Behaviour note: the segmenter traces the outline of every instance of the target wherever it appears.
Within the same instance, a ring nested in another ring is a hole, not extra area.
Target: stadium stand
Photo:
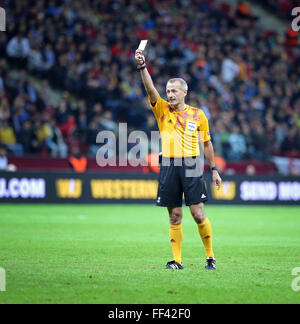
[[[290,20],[291,14],[291,10],[296,7],[300,6],[299,0],[267,0],[263,1],[255,0],[257,2],[261,5],[268,9],[272,9],[274,13],[278,15],[279,17]]]
[[[112,1],[80,0],[43,0],[38,2],[29,0],[11,0],[7,9],[8,15],[7,32],[0,33],[0,142],[5,145],[10,155],[18,156],[53,157],[67,158],[75,147],[92,159],[97,151],[96,136],[100,130],[110,130],[117,133],[119,121],[128,123],[129,131],[135,129],[144,130],[148,133],[156,128],[151,111],[147,107],[147,101],[134,64],[134,52],[140,39],[150,39],[150,45],[147,52],[149,70],[161,94],[164,94],[164,87],[169,77],[179,77],[186,79],[191,90],[188,101],[191,105],[201,107],[210,119],[214,144],[218,155],[230,162],[250,160],[270,161],[272,156],[300,157],[300,53],[296,34],[296,42],[290,42],[271,30],[263,30],[259,24],[259,19],[251,14],[251,8],[245,7],[242,0],[235,9],[224,2],[220,5],[211,0],[200,1],[192,0],[141,1],[117,0]],[[58,106],[50,104],[48,89],[52,88],[62,94]],[[35,82],[42,84],[42,90],[37,90]]]

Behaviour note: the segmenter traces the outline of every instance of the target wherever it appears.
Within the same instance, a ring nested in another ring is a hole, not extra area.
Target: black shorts
[[[208,198],[205,184],[202,173],[203,165],[201,167],[201,171],[195,173],[193,170],[192,177],[187,175],[187,171],[195,169],[195,166],[189,166],[182,158],[182,166],[175,166],[175,159],[170,159],[170,166],[164,166],[164,163],[161,167],[158,192],[157,201],[156,205],[163,207],[182,207],[183,201],[183,195],[184,193],[185,202],[187,206],[195,205],[196,204],[208,202]]]

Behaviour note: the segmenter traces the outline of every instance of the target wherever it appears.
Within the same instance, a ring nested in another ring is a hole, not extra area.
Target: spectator
[[[222,156],[227,160],[229,159],[229,155],[228,153],[230,150],[230,145],[229,140],[230,134],[227,130],[224,124],[220,119],[216,123],[215,131],[213,136],[214,142],[214,146],[217,154],[221,155]]]
[[[252,21],[256,21],[258,18],[253,15],[250,8],[248,3],[245,1],[242,0],[238,1],[236,9],[236,14],[238,18],[242,19],[246,19]]]
[[[73,171],[78,173],[82,173],[86,172],[88,165],[88,161],[86,157],[80,153],[80,150],[76,147],[75,147],[72,149],[72,153],[69,159],[69,163]]]
[[[254,165],[250,164],[248,166],[247,164],[246,170],[246,174],[250,176],[252,176],[256,175],[256,169]]]
[[[96,145],[96,141],[98,133],[102,130],[103,132],[104,128],[100,129],[96,120],[92,120],[90,124],[87,131],[86,142],[89,145],[90,149],[89,156],[94,158],[96,155],[100,147],[99,145]]]
[[[28,69],[31,71],[41,72],[44,71],[45,64],[43,58],[42,52],[39,50],[39,46],[36,44],[34,44],[31,49],[28,58]]]
[[[50,125],[51,134],[47,140],[47,145],[51,152],[51,156],[55,158],[56,157],[67,158],[68,150],[67,146],[64,142],[61,131],[60,130],[57,126],[55,120],[51,120]]]
[[[32,154],[37,152],[38,150],[38,139],[32,128],[32,123],[28,120],[24,122],[21,132],[19,136],[19,143],[21,143],[23,147],[25,155],[26,154]]]
[[[0,146],[0,171],[6,171],[8,166],[7,152],[5,146],[1,145]]]
[[[250,158],[255,158],[255,150],[252,136],[251,129],[247,122],[243,122],[245,123],[242,123],[242,132],[243,132],[246,145],[246,148],[245,157],[249,159]]]
[[[100,124],[104,129],[109,130],[117,134],[119,129],[117,124],[113,119],[112,113],[110,111],[106,111],[101,119]]]
[[[287,136],[284,140],[281,145],[281,149],[284,154],[295,154],[298,150],[299,152],[300,144],[300,135],[299,128],[295,126],[289,130]]]
[[[55,62],[55,53],[53,49],[53,46],[49,43],[47,43],[44,52],[45,61],[44,64],[44,70],[47,71],[48,71],[54,66]]]
[[[38,120],[35,122],[34,129],[34,133],[37,139],[37,143],[35,145],[36,149],[40,152],[42,152],[46,146],[46,141],[50,139],[51,135],[51,130],[48,124],[44,123],[40,120]]]
[[[74,116],[70,115],[67,120],[64,124],[60,126],[60,130],[64,137],[69,137],[73,134],[76,129],[76,121]]]
[[[23,154],[23,148],[21,144],[17,143],[15,134],[13,128],[9,125],[7,121],[3,121],[0,125],[0,143],[4,144],[10,151],[12,151],[15,156],[22,156]]]
[[[3,120],[8,120],[10,117],[10,110],[9,103],[3,92],[2,91],[0,98],[0,121]]]
[[[235,62],[232,58],[233,57],[228,57],[223,60],[222,67],[222,78],[223,82],[228,83],[232,82],[234,79],[238,77],[240,70],[239,66]]]
[[[30,51],[30,47],[29,40],[20,33],[14,37],[8,42],[7,47],[7,53],[10,58],[15,62],[17,63],[19,67],[23,67],[26,66],[27,59],[29,55]]]
[[[243,135],[241,134],[239,126],[235,125],[232,129],[232,132],[229,137],[229,143],[231,148],[229,152],[229,158],[232,160],[242,160],[245,154],[246,154],[246,150],[247,148],[245,139]]]
[[[261,124],[259,123],[258,123],[252,128],[252,132],[253,144],[255,152],[256,158],[261,160],[265,160],[267,159],[267,155],[266,148],[268,144],[268,138]]]

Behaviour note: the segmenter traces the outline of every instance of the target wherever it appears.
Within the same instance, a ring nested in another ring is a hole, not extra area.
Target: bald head
[[[179,86],[182,91],[188,91],[188,86],[185,80],[181,78],[172,78],[174,79],[170,79],[168,82],[168,84],[180,83],[179,84]]]

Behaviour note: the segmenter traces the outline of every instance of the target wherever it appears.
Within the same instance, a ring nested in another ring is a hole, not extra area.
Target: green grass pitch
[[[184,208],[183,233],[183,259],[185,271],[168,271],[162,269],[166,262],[173,258],[169,241],[168,215],[165,209],[153,206],[135,205],[78,206],[66,205],[12,205],[0,204],[0,266],[6,270],[6,292],[0,292],[0,304],[13,303],[80,303],[147,304],[252,303],[300,303],[300,292],[292,291],[292,269],[300,266],[300,207],[253,207],[213,206],[207,205],[206,212],[212,223],[214,234],[214,247],[217,259],[217,272],[208,272],[204,270],[204,249],[197,230],[188,209]]]

